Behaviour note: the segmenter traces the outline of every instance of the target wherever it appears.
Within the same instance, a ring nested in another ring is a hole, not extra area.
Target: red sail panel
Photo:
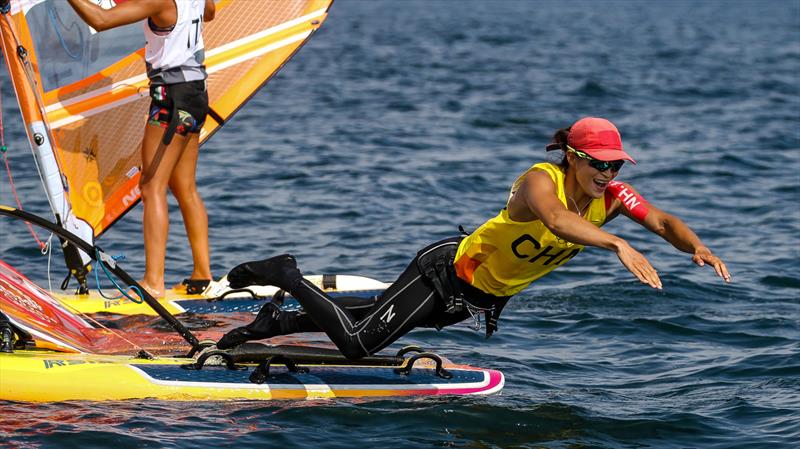
[[[56,300],[25,277],[4,262],[0,261],[0,310],[18,327],[31,334],[37,345],[68,352],[87,352],[94,345],[92,337],[96,334],[96,330],[84,320],[68,311]]]

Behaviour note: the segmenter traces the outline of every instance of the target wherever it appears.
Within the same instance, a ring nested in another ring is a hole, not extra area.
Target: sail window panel
[[[123,56],[131,53],[143,47],[145,42],[141,24],[133,24],[98,33],[92,31],[88,25],[78,16],[65,0],[48,0],[31,7],[26,13],[26,18],[33,39],[44,91],[49,91],[76,82],[94,74],[118,61]]]

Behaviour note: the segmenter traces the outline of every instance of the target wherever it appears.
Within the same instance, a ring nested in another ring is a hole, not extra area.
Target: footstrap
[[[186,293],[189,295],[199,295],[203,294],[210,284],[211,281],[206,279],[195,279],[187,278],[182,280],[181,284],[186,287]]]

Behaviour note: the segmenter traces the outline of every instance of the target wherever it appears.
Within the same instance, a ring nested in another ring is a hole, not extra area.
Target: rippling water
[[[27,447],[153,447],[237,446],[256,447],[351,447],[356,441],[371,447],[794,447],[800,438],[800,279],[796,273],[800,248],[800,5],[795,1],[717,1],[697,2],[375,1],[337,0],[323,29],[232,122],[203,148],[198,177],[210,213],[213,268],[217,276],[241,261],[286,251],[295,252],[304,271],[362,274],[391,282],[419,247],[455,232],[458,223],[472,229],[500,210],[513,177],[546,156],[542,150],[552,131],[588,114],[612,118],[639,165],[625,167],[621,175],[657,206],[683,217],[728,264],[735,281],[728,286],[659,239],[621,218],[608,226],[646,254],[662,275],[665,290],[656,293],[635,281],[609,253],[592,249],[511,301],[492,340],[461,325],[444,331],[416,330],[398,344],[419,343],[461,362],[501,369],[508,380],[502,394],[484,398],[353,402],[182,404],[156,402],[42,404],[0,403],[0,445]],[[11,159],[27,209],[48,215],[25,141],[3,76],[5,124]],[[0,257],[47,286],[47,259],[39,256],[23,226],[3,220]],[[142,272],[141,208],[101,238],[104,249],[127,254],[126,268]],[[174,207],[167,280],[175,283],[192,269],[178,210]],[[4,174],[0,201],[12,202]],[[64,275],[55,255],[52,283]]]

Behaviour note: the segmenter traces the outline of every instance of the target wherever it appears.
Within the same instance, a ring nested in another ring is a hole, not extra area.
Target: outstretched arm
[[[692,259],[699,267],[709,263],[719,276],[727,282],[731,282],[731,277],[724,262],[720,258],[713,254],[709,248],[704,245],[700,239],[687,224],[677,217],[661,210],[649,203],[645,202],[647,211],[643,218],[641,213],[637,213],[620,203],[620,213],[634,220],[650,231],[660,236],[679,250],[693,255]],[[624,185],[640,199],[642,198],[628,185]]]
[[[67,0],[80,17],[90,26],[98,31],[101,31],[137,22],[152,16],[155,16],[163,12],[172,3],[162,0],[145,0],[129,1],[118,3],[115,7],[108,9],[104,9],[95,3],[89,0]]]
[[[656,271],[645,257],[629,245],[624,239],[604,231],[578,215],[568,210],[559,199],[556,192],[556,187],[549,175],[543,172],[533,171],[525,176],[523,182],[511,201],[519,207],[524,200],[524,207],[535,215],[529,219],[540,219],[551,232],[561,238],[574,243],[602,248],[615,252],[623,265],[643,283],[647,284],[654,288],[661,289],[662,284]],[[514,205],[509,204],[509,213]]]

